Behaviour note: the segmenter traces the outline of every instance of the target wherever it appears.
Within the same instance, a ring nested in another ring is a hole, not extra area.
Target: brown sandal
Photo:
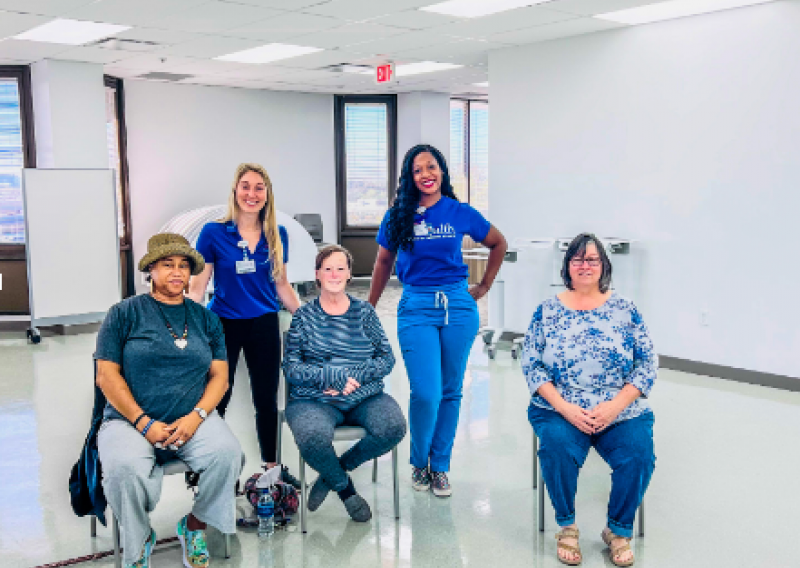
[[[620,536],[613,533],[609,528],[605,528],[602,532],[601,537],[604,542],[609,548],[609,556],[610,560],[615,566],[623,568],[632,566],[635,561],[635,557],[632,557],[629,561],[623,562],[615,560],[623,553],[631,550],[630,545],[630,538]],[[612,547],[612,541],[619,538],[624,538],[626,542]]]
[[[571,566],[577,566],[581,564],[582,560],[582,554],[579,545],[562,544],[561,539],[566,538],[572,538],[579,539],[579,531],[577,528],[567,527],[556,533],[555,537],[557,541],[557,549],[565,551],[573,554],[577,554],[578,558],[574,560],[568,560],[557,555],[558,560],[564,564]]]

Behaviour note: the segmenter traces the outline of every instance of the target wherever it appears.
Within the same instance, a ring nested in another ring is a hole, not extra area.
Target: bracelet
[[[136,429],[139,421],[145,416],[146,416],[146,413],[143,412],[133,423],[134,428]]]
[[[146,436],[146,434],[152,425],[153,424],[154,424],[156,420],[154,419],[150,419],[150,420],[148,423],[141,432],[143,436]]]

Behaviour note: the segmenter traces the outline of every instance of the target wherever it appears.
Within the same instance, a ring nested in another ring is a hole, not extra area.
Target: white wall
[[[99,64],[70,61],[42,60],[31,65],[31,72],[34,124],[38,168],[109,168],[109,162],[107,144],[103,66]]]
[[[417,144],[429,144],[440,150],[449,161],[450,127],[450,98],[447,94],[428,92],[413,92],[398,94],[398,147],[397,151],[398,157],[397,173],[399,178],[402,167],[403,158],[408,150]]]
[[[148,238],[175,215],[194,208],[226,202],[236,166],[242,162],[255,162],[263,165],[271,177],[277,208],[291,215],[299,213],[321,213],[323,221],[325,241],[336,242],[336,203],[332,96],[289,92],[277,92],[125,80],[125,93],[132,224],[135,262],[145,253]]]
[[[492,89],[490,219],[509,236],[570,236],[587,229],[602,235],[640,238],[641,282],[640,303],[661,354],[800,378],[800,304],[796,300],[800,263],[796,261],[797,215],[800,210],[800,65],[800,1],[774,3],[493,52],[489,60]],[[708,310],[710,326],[701,326],[700,313]]]

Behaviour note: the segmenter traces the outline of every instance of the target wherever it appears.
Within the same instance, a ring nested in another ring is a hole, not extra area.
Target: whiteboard
[[[22,187],[24,200],[29,294],[32,326],[100,322],[109,308],[121,300],[120,261],[115,183],[113,169],[94,170],[24,169]]]

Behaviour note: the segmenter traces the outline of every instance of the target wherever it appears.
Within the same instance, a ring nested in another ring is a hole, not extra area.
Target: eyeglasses
[[[574,267],[581,267],[585,262],[591,267],[599,267],[601,264],[601,258],[588,258],[584,259],[578,258],[574,258],[570,260],[570,264]]]

